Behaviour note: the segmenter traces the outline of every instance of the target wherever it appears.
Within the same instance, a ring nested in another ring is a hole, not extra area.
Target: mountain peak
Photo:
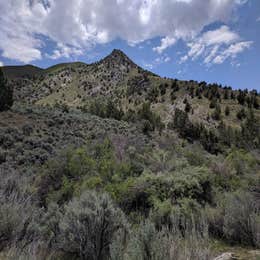
[[[103,61],[104,61],[118,65],[127,65],[133,67],[137,67],[137,65],[122,51],[118,49],[114,49]]]
[[[119,49],[113,49],[113,50],[110,55],[115,56],[119,56],[117,55],[122,56],[129,58],[128,57],[124,52]]]

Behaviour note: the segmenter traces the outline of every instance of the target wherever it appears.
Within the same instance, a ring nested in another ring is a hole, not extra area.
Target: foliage
[[[210,226],[210,231],[213,235],[222,237],[226,238],[229,242],[237,243],[259,247],[259,234],[260,230],[259,213],[260,208],[254,197],[249,192],[238,192],[233,193],[229,194],[225,194],[219,202],[216,209],[208,209],[208,215]]]
[[[91,105],[85,106],[82,109],[82,110],[98,116],[104,118],[113,118],[120,121],[124,114],[122,110],[118,109],[114,102],[111,100],[106,101],[97,99],[94,100],[94,101],[89,104]]]
[[[7,82],[6,78],[5,78],[1,68],[0,69],[0,112],[8,109],[12,106],[13,102],[13,92],[10,86],[10,85],[7,84]]]
[[[64,251],[70,253],[75,254],[83,259],[107,259],[109,255],[109,247],[114,235],[120,228],[124,228],[124,218],[120,210],[114,207],[113,204],[107,195],[103,194],[99,195],[92,192],[82,193],[79,199],[75,198],[65,206],[64,211],[59,223],[59,231],[57,235],[57,246]]]
[[[212,118],[215,120],[220,120],[221,118],[221,108],[219,104],[216,104],[215,107],[215,109],[213,113],[212,114]]]

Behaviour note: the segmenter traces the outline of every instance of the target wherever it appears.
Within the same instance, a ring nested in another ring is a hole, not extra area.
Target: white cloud
[[[171,58],[170,57],[166,57],[164,60],[165,64],[166,63],[171,61]]]
[[[189,55],[186,55],[180,58],[180,63],[183,63],[187,61],[189,57],[187,56]]]
[[[216,21],[227,21],[236,6],[242,4],[240,0],[127,0],[18,0],[6,1],[0,0],[0,8],[2,15],[0,19],[0,49],[4,57],[21,61],[26,63],[35,60],[40,59],[46,55],[43,51],[44,43],[46,38],[70,48],[71,52],[58,47],[48,55],[56,58],[63,56],[76,55],[79,50],[83,51],[99,44],[107,43],[118,38],[125,40],[130,44],[136,44],[155,37],[162,37],[161,45],[154,49],[160,53],[180,39],[188,40],[198,35],[205,26]]]
[[[3,67],[4,65],[4,63],[0,61],[0,67]]]
[[[232,59],[236,58],[238,54],[249,48],[253,42],[249,41],[241,41],[241,40],[238,34],[230,30],[229,26],[222,26],[215,30],[208,31],[197,37],[196,37],[190,42],[186,45],[189,47],[189,52],[180,59],[180,64],[190,59],[194,60],[202,56],[204,63],[209,65],[212,64],[219,64],[223,63],[226,59],[230,58]]]
[[[247,49],[251,46],[253,42],[252,41],[248,41],[246,42],[240,42],[233,44],[230,46],[223,52],[214,58],[213,63],[218,64],[219,64],[223,63],[226,59],[232,57],[230,58],[235,58],[238,54],[242,52],[246,49]]]
[[[152,61],[148,63],[144,61],[142,61],[142,65],[146,68],[148,69],[152,69],[156,68],[156,67],[169,62],[171,61],[171,59],[168,55],[164,54],[156,58]]]
[[[158,57],[154,60],[153,64],[154,62],[154,65],[159,65],[165,63],[167,63],[171,61],[171,58],[169,56],[165,55],[163,56]]]
[[[231,31],[228,26],[224,25],[218,29],[211,31],[205,32],[202,36],[200,40],[203,43],[207,45],[222,44],[228,44],[233,42],[239,39],[239,35],[234,32]]]
[[[168,36],[164,38],[161,41],[161,45],[153,48],[153,50],[159,53],[160,54],[166,49],[171,46],[175,44],[176,43],[176,39],[174,38],[168,37]]]
[[[150,63],[147,63],[143,62],[143,66],[148,69],[151,70],[154,68],[154,65]]]
[[[76,56],[81,55],[83,54],[82,50],[78,48],[72,47],[67,46],[61,43],[58,43],[57,45],[57,49],[55,49],[51,55],[45,55],[49,58],[54,59],[58,59],[62,57],[69,58],[72,56]]]

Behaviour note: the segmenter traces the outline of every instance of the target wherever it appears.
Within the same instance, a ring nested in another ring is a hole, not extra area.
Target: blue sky
[[[0,9],[1,13],[0,22],[0,65],[12,65],[33,64],[44,68],[61,62],[80,61],[91,63],[107,55],[115,48],[123,50],[137,64],[162,76],[181,79],[215,82],[235,88],[244,88],[260,90],[260,0],[84,0],[16,0],[8,1],[0,0]]]

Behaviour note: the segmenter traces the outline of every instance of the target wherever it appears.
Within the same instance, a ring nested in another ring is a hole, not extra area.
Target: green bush
[[[259,235],[260,231],[260,206],[255,203],[257,203],[253,197],[253,196],[248,193],[236,193],[234,194],[230,194],[226,196],[226,201],[224,215],[223,231],[226,238],[231,241],[237,242],[241,244],[249,245],[259,247],[260,245]]]
[[[153,223],[148,218],[148,220],[141,222],[137,228],[133,229],[128,240],[124,243],[124,235],[118,236],[116,240],[112,243],[113,253],[111,257],[113,259],[148,260],[158,260],[162,259],[169,260],[175,259],[176,260],[207,260],[212,259],[212,255],[210,254],[208,238],[194,232],[184,236],[181,233],[178,229],[172,230],[165,228],[158,230]]]
[[[226,158],[226,164],[230,167],[231,171],[234,171],[234,173],[241,176],[242,175],[253,173],[258,170],[257,169],[258,161],[252,155],[252,154],[244,150],[240,149],[232,149]]]
[[[107,194],[97,194],[93,191],[83,193],[79,198],[75,198],[66,205],[65,206],[60,217],[58,225],[58,230],[55,235],[56,247],[66,253],[69,254],[75,255],[83,259],[92,259],[94,260],[109,259],[110,251],[110,245],[116,232],[120,229],[126,227],[126,223],[122,212],[114,206]]]
[[[0,204],[0,251],[7,247],[11,245],[18,248],[22,248],[31,242],[35,238],[33,229],[32,227],[34,223],[34,219],[38,215],[36,210],[29,199],[30,198],[22,198],[13,195],[9,198],[5,198],[1,195]]]
[[[220,120],[221,118],[221,108],[219,104],[216,104],[215,107],[215,109],[213,113],[212,114],[212,118],[215,120]]]
[[[222,238],[224,238],[231,243],[236,243],[258,247],[260,246],[259,242],[260,226],[260,208],[259,204],[254,196],[250,193],[241,191],[238,191],[234,193],[228,193],[218,199],[218,204],[216,208],[208,208],[206,213],[208,217],[210,233],[215,236]]]

